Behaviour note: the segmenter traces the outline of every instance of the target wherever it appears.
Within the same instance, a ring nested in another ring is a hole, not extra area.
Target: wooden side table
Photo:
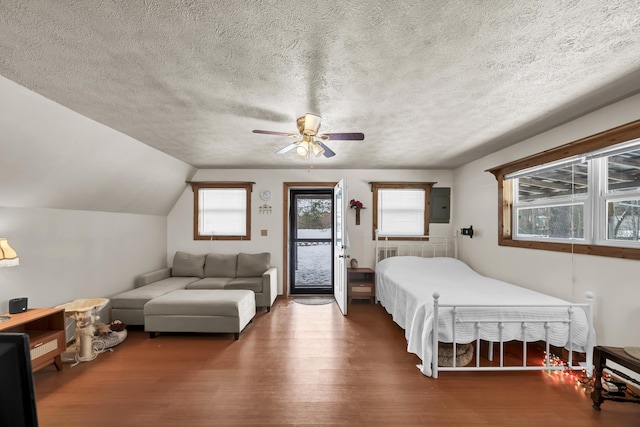
[[[61,353],[66,350],[66,342],[64,309],[60,308],[34,308],[18,314],[6,314],[10,319],[0,323],[0,332],[10,332],[25,333],[29,335],[32,366],[34,372],[53,363],[57,370],[61,370],[62,366]]]
[[[617,375],[636,383],[636,381],[625,374],[614,370],[606,366],[607,359],[631,370],[636,373],[640,373],[640,360],[633,357],[626,353],[623,348],[617,347],[596,346],[594,350],[595,379],[594,386],[591,396],[593,403],[593,408],[599,411],[602,403],[606,400],[640,403],[640,399],[636,398],[629,398],[622,396],[617,396],[603,395],[602,378],[603,369],[606,368],[613,371]]]
[[[370,268],[347,268],[347,290],[348,302],[351,303],[352,299],[368,299],[372,302],[375,302],[375,272]]]

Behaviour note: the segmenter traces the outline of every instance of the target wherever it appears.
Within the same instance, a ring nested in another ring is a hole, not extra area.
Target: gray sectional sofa
[[[248,254],[244,253],[234,254],[193,254],[177,251],[174,257],[172,268],[165,268],[137,276],[134,281],[134,289],[116,295],[110,298],[112,319],[117,319],[129,325],[144,325],[144,305],[153,299],[178,289],[214,289],[219,290],[230,289],[252,290],[255,295],[255,304],[257,308],[264,307],[269,311],[277,295],[277,269],[270,266],[270,253]]]

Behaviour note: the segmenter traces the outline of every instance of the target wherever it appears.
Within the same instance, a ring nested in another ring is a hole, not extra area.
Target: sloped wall
[[[7,237],[20,256],[20,266],[0,269],[0,313],[8,311],[8,300],[15,297],[27,296],[31,307],[56,305],[78,298],[108,297],[133,285],[133,276],[141,272],[164,266],[166,258],[166,216],[185,187],[185,182],[196,169],[133,139],[76,113],[0,76],[0,236]]]
[[[598,344],[615,346],[640,345],[640,308],[640,261],[518,248],[502,247],[497,245],[498,225],[497,181],[487,169],[639,119],[640,94],[597,111],[468,164],[454,171],[454,186],[456,190],[452,203],[454,215],[458,224],[473,224],[476,233],[472,239],[463,239],[462,257],[471,267],[483,274],[576,302],[584,302],[584,295],[587,290],[596,294],[595,317]]]

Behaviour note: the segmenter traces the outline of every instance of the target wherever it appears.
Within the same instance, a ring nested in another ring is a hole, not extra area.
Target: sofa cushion
[[[263,280],[262,276],[259,277],[241,277],[233,279],[229,283],[224,286],[224,289],[242,289],[254,291],[256,293],[263,293]]]
[[[137,275],[134,279],[134,287],[140,287],[165,279],[171,277],[171,268],[164,268],[150,272]]]
[[[238,260],[236,277],[259,277],[270,268],[270,253],[249,254],[241,253],[238,256]]]
[[[193,277],[172,277],[118,294],[110,298],[111,307],[121,309],[142,309],[147,302],[152,299],[177,289],[183,289],[191,282],[199,280]]]
[[[212,277],[207,277],[191,283],[186,286],[185,289],[224,289],[227,284],[233,280],[232,278]]]
[[[179,251],[178,250],[174,256],[172,271],[172,276],[177,277],[198,277],[202,279],[205,260],[205,254],[199,255]]]
[[[220,254],[210,253],[206,255],[206,259],[204,267],[204,277],[219,277],[236,278],[236,273],[238,254]]]
[[[243,312],[248,312],[251,319],[255,313],[255,302],[253,294],[249,291],[199,290],[177,290],[154,299],[144,306],[144,316],[211,316],[238,317]]]

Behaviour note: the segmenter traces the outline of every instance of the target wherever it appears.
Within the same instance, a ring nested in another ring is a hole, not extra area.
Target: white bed
[[[479,275],[463,262],[451,257],[394,256],[386,258],[376,264],[376,298],[391,315],[394,321],[404,329],[408,345],[407,350],[421,358],[422,364],[418,366],[423,374],[437,378],[438,371],[453,370],[516,370],[546,369],[551,365],[527,366],[526,357],[526,343],[523,347],[523,365],[514,367],[503,365],[503,342],[515,340],[525,342],[546,341],[550,345],[569,349],[571,369],[585,369],[590,372],[592,351],[595,340],[591,318],[591,294],[586,304],[575,304],[531,290]],[[480,366],[480,358],[476,353],[475,366],[459,367],[437,367],[437,342],[460,344],[474,342],[477,350],[481,340],[500,343],[500,366]],[[575,365],[572,360],[573,351],[585,352],[587,360],[583,366]],[[434,319],[437,319],[437,337],[434,336]]]

